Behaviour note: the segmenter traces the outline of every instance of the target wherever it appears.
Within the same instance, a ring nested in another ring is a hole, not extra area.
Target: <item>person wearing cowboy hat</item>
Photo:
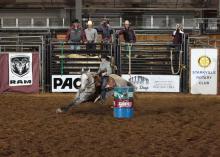
[[[130,27],[130,23],[129,20],[125,20],[124,24],[124,28],[120,30],[118,34],[123,36],[125,43],[135,43],[136,41],[136,36],[134,30]],[[128,51],[128,48],[128,47],[124,49]]]
[[[102,37],[102,42],[103,44],[102,49],[105,50],[110,51],[111,47],[110,45],[112,42],[112,38],[113,30],[108,19],[104,18],[100,25],[101,26],[99,26],[96,28],[99,34],[100,33]]]
[[[98,35],[97,30],[93,28],[93,23],[90,19],[87,23],[87,29],[85,29],[86,40],[87,42],[86,49],[89,50],[96,50],[96,46],[95,43],[97,43],[97,39]]]
[[[72,21],[72,24],[67,33],[66,37],[66,41],[68,41],[70,43],[77,43],[84,42],[86,39],[85,34],[82,27],[81,27],[80,23],[78,19],[74,19],[76,20]],[[79,45],[73,44],[75,45],[71,45],[71,50],[80,50],[80,45]]]
[[[130,27],[130,23],[129,20],[125,20],[124,24],[124,28],[119,31],[119,35],[123,35],[125,42],[130,43],[135,43],[136,41],[136,36],[134,30]]]

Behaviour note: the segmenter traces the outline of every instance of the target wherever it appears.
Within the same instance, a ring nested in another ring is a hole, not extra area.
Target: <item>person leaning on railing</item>
[[[97,30],[93,28],[93,22],[89,20],[87,23],[87,27],[89,28],[85,29],[86,41],[86,49],[89,50],[96,50],[96,46],[95,44],[97,43],[97,39],[98,35]]]
[[[109,52],[111,47],[110,44],[112,43],[112,39],[113,29],[111,28],[109,20],[105,19],[101,22],[101,24],[96,28],[98,32],[99,33],[100,33],[102,37],[102,41],[101,41],[103,44],[103,48],[101,49],[105,50],[108,50]]]
[[[119,31],[118,34],[123,36],[126,46],[125,44],[125,50],[128,51],[129,49],[128,44],[131,44],[136,42],[136,36],[134,31],[130,26],[130,22],[127,20],[125,20],[124,24],[124,28]],[[133,49],[133,47],[130,48]]]
[[[71,50],[80,50],[80,46],[79,44],[82,43],[84,43],[86,40],[85,33],[83,29],[80,24],[79,20],[78,19],[74,19],[76,20],[72,21],[72,24],[67,33],[66,37],[66,41],[70,43],[79,43],[78,44],[78,45],[76,44],[77,45],[72,45],[70,46]]]

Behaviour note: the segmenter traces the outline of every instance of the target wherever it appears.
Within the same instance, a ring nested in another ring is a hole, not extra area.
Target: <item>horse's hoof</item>
[[[56,109],[56,113],[63,113],[63,110],[61,108],[57,108],[59,109]]]

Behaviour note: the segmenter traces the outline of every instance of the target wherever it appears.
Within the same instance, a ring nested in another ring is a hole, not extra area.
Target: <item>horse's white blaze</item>
[[[88,82],[88,76],[86,74],[82,74],[81,77],[81,90],[84,90],[85,89]]]

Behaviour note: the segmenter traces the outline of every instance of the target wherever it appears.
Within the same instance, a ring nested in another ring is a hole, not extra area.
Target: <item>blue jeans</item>
[[[106,88],[105,88],[107,84],[108,80],[108,76],[102,76],[101,79],[101,99],[103,99],[104,100],[106,96]]]
[[[80,50],[80,45],[70,45],[70,49],[73,50]],[[71,41],[70,41],[67,43],[75,43]]]
[[[80,45],[71,45],[70,48],[72,50],[80,50]]]

